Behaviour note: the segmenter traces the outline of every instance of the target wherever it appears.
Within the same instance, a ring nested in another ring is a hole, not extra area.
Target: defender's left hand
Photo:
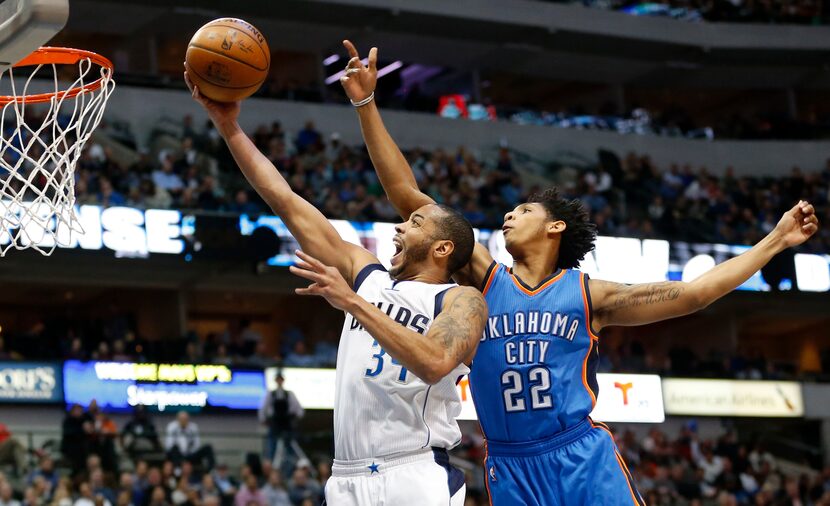
[[[294,266],[289,267],[290,272],[313,282],[308,287],[295,289],[295,293],[302,295],[314,295],[324,297],[331,305],[337,309],[345,311],[350,299],[356,295],[337,268],[325,265],[315,258],[297,249],[296,254],[302,260]]]
[[[799,245],[803,243],[817,232],[819,224],[813,205],[806,201],[799,201],[792,209],[785,213],[775,228],[774,231],[784,243],[785,247],[791,247]]]

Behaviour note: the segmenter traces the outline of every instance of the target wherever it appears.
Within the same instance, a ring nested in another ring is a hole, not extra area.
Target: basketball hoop
[[[108,100],[115,87],[112,62],[92,52],[69,48],[41,47],[0,75],[0,86],[7,75],[11,94],[0,96],[0,234],[0,257],[12,248],[19,250],[32,248],[48,257],[57,246],[71,246],[73,232],[83,234],[83,230],[75,212],[74,171],[84,146],[101,120]],[[15,71],[28,75],[21,88],[15,80]],[[61,77],[67,72],[71,74],[66,80]]]

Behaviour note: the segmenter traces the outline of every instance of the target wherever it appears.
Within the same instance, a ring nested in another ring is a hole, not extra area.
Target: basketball
[[[240,19],[230,18],[220,18],[207,23],[195,33],[189,43],[186,55],[186,62],[190,79],[198,87],[201,94],[216,101],[225,102],[239,101],[252,95],[263,83],[268,73],[270,64],[270,50],[264,37],[254,26]]]

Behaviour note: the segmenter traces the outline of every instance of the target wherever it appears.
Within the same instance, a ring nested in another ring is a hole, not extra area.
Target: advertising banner
[[[34,362],[0,362],[0,403],[63,403],[62,380],[60,366],[55,364]]]
[[[258,410],[265,392],[263,371],[239,371],[222,365],[206,365],[67,361],[64,365],[64,379],[65,401],[68,405],[76,403],[86,406],[94,398],[103,409],[113,411],[127,411],[140,404],[159,411],[180,410],[197,411],[206,408],[222,408],[240,410]]]
[[[665,378],[662,383],[665,408],[666,413],[670,415],[733,416],[750,417],[800,417],[804,415],[804,408],[801,385],[795,382],[771,381],[684,379]]]

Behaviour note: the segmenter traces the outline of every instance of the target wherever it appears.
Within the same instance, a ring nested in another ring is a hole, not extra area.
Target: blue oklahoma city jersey
[[[597,338],[590,328],[590,298],[588,290],[588,276],[576,270],[559,270],[534,288],[527,286],[503,265],[494,262],[488,271],[483,290],[489,309],[488,323],[473,362],[470,384],[479,420],[487,440],[517,442],[537,440],[555,435],[584,421],[593,409],[598,391],[596,379]]]

